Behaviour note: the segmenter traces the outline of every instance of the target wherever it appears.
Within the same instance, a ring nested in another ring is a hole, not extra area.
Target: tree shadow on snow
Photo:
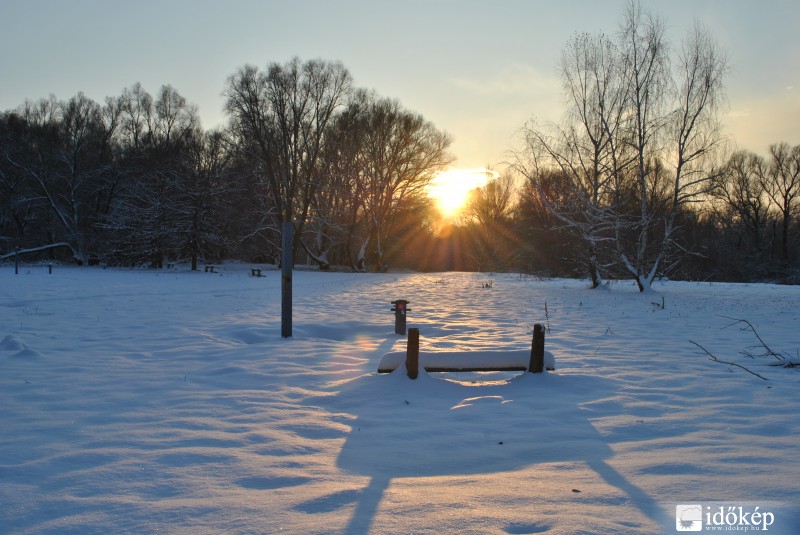
[[[416,381],[408,380],[403,369],[388,375],[366,375],[344,385],[336,400],[342,410],[358,416],[336,462],[345,471],[370,477],[369,486],[350,499],[358,504],[345,534],[368,533],[387,488],[393,479],[492,473],[517,470],[535,464],[576,461],[585,463],[609,484],[626,494],[644,515],[657,522],[663,521],[663,514],[654,500],[606,462],[614,455],[608,444],[591,423],[592,412],[580,406],[611,390],[611,381],[584,375],[536,374],[524,373],[511,379],[473,384],[439,378],[422,372]]]

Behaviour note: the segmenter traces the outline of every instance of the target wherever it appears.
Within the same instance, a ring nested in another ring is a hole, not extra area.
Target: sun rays
[[[498,176],[496,172],[488,169],[479,168],[477,169],[452,169],[438,173],[428,186],[429,195],[434,199],[438,208],[444,219],[452,219],[459,215],[468,201],[470,191],[483,186]]]

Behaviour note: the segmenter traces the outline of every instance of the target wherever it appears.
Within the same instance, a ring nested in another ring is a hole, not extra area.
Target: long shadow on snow
[[[392,479],[491,473],[515,470],[535,464],[570,461],[584,462],[608,483],[624,492],[644,515],[657,522],[663,521],[662,512],[655,501],[606,462],[613,454],[608,444],[589,421],[590,412],[580,407],[582,403],[597,399],[598,394],[609,391],[611,381],[584,375],[534,374],[524,373],[507,381],[477,386],[440,379],[421,373],[417,380],[411,381],[402,369],[388,375],[367,374],[347,384],[336,398],[339,409],[356,415],[351,432],[338,457],[337,466],[344,470],[372,478],[367,488],[348,497],[350,502],[359,501],[345,534],[368,533],[384,493]]]

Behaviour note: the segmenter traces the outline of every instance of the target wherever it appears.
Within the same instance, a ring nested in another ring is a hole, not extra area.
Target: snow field
[[[0,266],[0,522],[7,533],[492,533],[674,533],[674,504],[719,501],[757,503],[776,512],[771,533],[797,533],[800,472],[796,460],[800,374],[740,355],[756,341],[721,315],[749,320],[772,347],[793,355],[799,349],[800,287],[685,283],[656,284],[654,293],[641,295],[627,282],[592,292],[584,281],[535,279],[518,275],[448,274],[357,274],[296,272],[294,278],[294,338],[280,339],[280,274],[269,270],[263,278],[248,277],[250,265],[223,264],[218,274],[166,271],[116,270],[30,267],[15,277],[13,267]],[[545,348],[556,356],[557,371],[548,373],[424,374],[410,382],[401,370],[385,375],[374,373],[383,354],[405,351],[405,338],[393,334],[391,300],[410,299],[409,327],[419,327],[423,352],[485,352],[529,349],[533,323],[550,325]],[[688,341],[693,339],[718,356],[752,368],[770,380],[765,382],[743,370],[712,362]]]

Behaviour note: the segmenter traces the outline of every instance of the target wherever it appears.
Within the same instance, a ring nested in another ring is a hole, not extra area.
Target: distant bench
[[[405,364],[409,377],[416,379],[420,364],[426,372],[476,372],[499,371],[528,371],[539,374],[544,369],[551,370],[555,369],[555,360],[553,354],[544,350],[544,330],[538,323],[534,328],[532,349],[500,351],[499,350],[481,351],[419,352],[419,329],[408,329],[408,347],[406,352],[392,352],[384,355],[378,365],[378,373],[390,373]]]

